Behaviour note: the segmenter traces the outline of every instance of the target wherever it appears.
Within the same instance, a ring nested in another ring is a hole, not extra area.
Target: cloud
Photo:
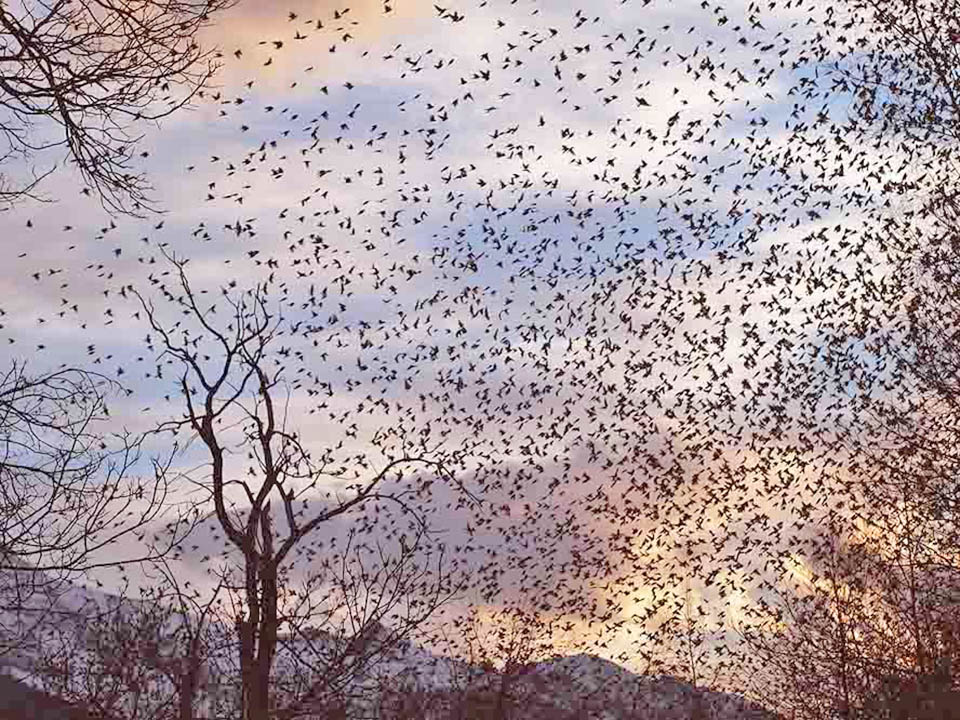
[[[351,0],[347,2],[332,2],[328,0],[293,0],[280,4],[255,0],[243,0],[236,7],[221,14],[205,32],[204,42],[222,49],[224,64],[217,81],[233,87],[255,78],[258,89],[289,90],[292,76],[307,66],[315,66],[318,75],[341,74],[357,45],[368,49],[373,43],[395,36],[410,33],[419,21],[433,12],[432,4],[423,0]]]

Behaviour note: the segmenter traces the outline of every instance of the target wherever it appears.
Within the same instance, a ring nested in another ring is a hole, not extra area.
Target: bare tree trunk
[[[186,662],[185,672],[181,679],[178,701],[178,720],[194,720],[194,704],[198,690],[201,660],[199,651],[198,634],[190,645],[190,652]]]
[[[277,582],[277,567],[274,559],[273,534],[269,502],[258,517],[261,533],[261,547],[259,552],[251,541],[245,553],[245,559],[247,572],[246,585],[248,612],[247,619],[240,624],[240,645],[243,691],[244,720],[268,720],[271,708],[270,697],[270,677],[278,639]]]
[[[277,591],[276,570],[272,563],[267,563],[262,571],[261,582],[263,604],[258,646],[257,669],[254,680],[257,686],[256,695],[258,701],[256,718],[267,719],[270,709],[270,675],[276,649],[278,632],[277,607]]]
[[[181,691],[178,700],[178,716],[179,720],[193,720],[193,699],[195,692],[196,684],[193,676],[188,675],[181,687]]]
[[[239,647],[241,674],[241,706],[243,710],[243,720],[250,720],[254,717],[251,713],[253,702],[251,697],[252,677],[254,671],[253,654],[253,626],[249,620],[238,619],[237,626],[239,641]]]
[[[496,716],[497,720],[508,720],[508,709],[507,696],[510,691],[509,682],[505,672],[500,674],[497,701]]]
[[[276,604],[267,602],[257,611],[258,619],[255,626],[251,620],[240,621],[240,652],[242,673],[244,720],[268,720],[271,708],[270,697],[270,678],[277,640]],[[265,579],[261,582],[265,584],[270,581]]]

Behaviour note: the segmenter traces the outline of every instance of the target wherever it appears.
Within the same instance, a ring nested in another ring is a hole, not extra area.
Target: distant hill
[[[512,720],[755,720],[773,720],[775,715],[737,695],[695,687],[671,677],[638,675],[613,662],[588,654],[560,657],[529,665],[507,677],[474,665],[432,653],[413,644],[405,642],[337,687],[336,696],[349,698],[333,707],[321,673],[314,682],[314,701],[301,704],[300,709],[316,717],[373,718],[388,720]],[[37,647],[26,642],[0,656],[0,720],[78,720],[87,717],[65,703],[39,691],[39,682],[30,674]],[[60,629],[71,627],[82,633],[84,609],[103,608],[112,596],[88,588],[74,587],[56,597],[51,616]],[[389,636],[388,628],[377,627],[365,637],[346,642],[320,630],[311,638],[314,648],[330,648],[331,655],[359,653]],[[236,683],[236,677],[219,681],[210,677],[209,691],[215,694]],[[277,658],[277,671],[280,675],[291,658],[282,653]],[[232,656],[232,648],[223,649]]]
[[[508,678],[476,668],[469,668],[469,676],[447,687],[436,687],[436,683],[398,682],[398,691],[387,693],[387,702],[381,701],[389,710],[385,717],[396,719],[421,718],[425,720],[499,720],[503,718],[533,720],[775,720],[775,715],[737,695],[696,688],[671,677],[655,677],[638,675],[612,662],[592,655],[583,654],[558,658],[530,665]]]

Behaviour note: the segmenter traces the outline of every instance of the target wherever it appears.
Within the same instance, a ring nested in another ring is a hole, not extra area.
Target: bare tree
[[[163,118],[190,102],[194,95],[209,82],[217,68],[213,52],[200,47],[197,35],[214,14],[232,5],[235,0],[102,0],[87,2],[22,0],[0,6],[0,132],[6,145],[0,159],[29,162],[38,152],[62,147],[87,184],[97,191],[104,207],[113,212],[141,212],[148,203],[149,182],[134,166],[142,124]],[[25,197],[36,197],[39,184],[54,168],[48,167],[24,179],[5,176],[0,187],[0,203],[8,206]]]
[[[218,715],[221,710],[236,711],[233,670],[228,654],[229,629],[224,627],[219,613],[223,587],[222,582],[205,592],[180,579],[165,557],[153,564],[160,582],[150,586],[141,601],[164,618],[158,633],[147,646],[140,659],[160,671],[169,682],[176,705],[176,720],[192,720],[198,716],[198,706],[207,708],[206,715]]]
[[[120,720],[192,720],[196,717],[230,715],[236,711],[235,683],[231,683],[231,666],[223,663],[227,630],[217,622],[216,613],[221,587],[204,594],[180,581],[165,563],[157,563],[149,577],[153,584],[141,591],[139,597],[130,597],[126,591],[100,599],[93,597],[73,615],[44,630],[42,646],[29,670],[48,692],[99,716]]]
[[[102,376],[76,367],[31,375],[23,362],[15,361],[0,380],[0,578],[4,617],[14,618],[0,642],[13,643],[41,620],[69,579],[99,567],[116,566],[160,556],[174,545],[190,525],[186,515],[176,515],[165,528],[171,533],[154,534],[166,509],[169,460],[148,459],[142,451],[144,438],[127,432],[107,433],[108,400],[120,387]],[[144,542],[142,551],[102,556],[104,549],[115,549],[121,539],[135,537]]]
[[[534,675],[536,663],[555,657],[557,650],[554,623],[532,611],[517,606],[502,609],[494,608],[482,613],[476,608],[452,624],[458,638],[459,652],[467,663],[468,670],[460,673],[455,691],[455,703],[447,717],[455,718],[488,717],[498,720],[536,716],[550,712],[559,713],[555,698],[544,692]]]
[[[960,704],[960,679],[955,674],[960,651],[957,641],[960,601],[956,572],[947,572],[903,534],[893,539],[887,532],[838,534],[838,528],[825,528],[823,541],[809,553],[797,569],[792,587],[782,592],[776,621],[747,632],[748,645],[754,653],[757,673],[750,684],[762,689],[766,703],[785,717],[809,720],[833,718],[879,718],[928,719],[954,716]]]
[[[400,638],[376,639],[368,636],[384,620],[400,618],[400,629],[413,627],[455,591],[441,571],[427,572],[434,561],[442,571],[442,552],[431,550],[429,529],[419,503],[434,478],[454,479],[449,465],[420,442],[398,442],[388,431],[381,439],[388,451],[383,468],[361,467],[370,473],[365,478],[355,469],[333,465],[328,455],[315,456],[299,432],[288,427],[283,358],[288,351],[280,344],[284,328],[282,314],[271,310],[267,284],[233,295],[223,290],[230,316],[217,326],[214,306],[206,307],[187,279],[185,260],[169,257],[175,268],[175,290],[163,289],[168,302],[195,323],[195,330],[182,321],[166,324],[152,301],[138,294],[155,339],[153,346],[161,359],[178,366],[185,418],[166,424],[166,430],[187,429],[201,439],[209,461],[209,477],[197,482],[231,551],[239,553],[239,580],[227,584],[240,597],[235,614],[244,719],[265,720],[276,707],[271,678],[284,626],[303,637],[306,619],[329,616],[329,605],[312,599],[315,591],[339,593],[345,602],[334,607],[346,611],[353,644],[371,641],[382,650]],[[350,544],[340,558],[349,559],[353,550],[364,553],[381,568],[375,571],[358,564],[352,578],[345,567],[331,579],[323,568],[337,570],[322,542],[311,548],[320,528],[338,519],[351,520]],[[300,554],[318,563],[301,588],[296,587],[289,571]],[[335,496],[328,491],[322,509],[307,513],[322,483],[345,483]],[[383,541],[394,539],[400,551],[383,555],[382,546],[367,539],[376,527]],[[379,516],[383,504],[397,506],[402,522]],[[371,659],[368,649],[346,652],[360,667]],[[245,469],[234,460],[237,447],[246,463]],[[415,482],[422,472],[430,473],[429,482]],[[279,520],[273,515],[274,502],[281,508]]]
[[[384,673],[391,678],[396,671],[383,661],[402,659],[411,637],[451,598],[455,587],[444,585],[442,552],[438,553],[436,570],[419,565],[417,556],[427,531],[422,526],[408,544],[404,542],[396,554],[389,553],[378,540],[370,548],[358,547],[362,537],[355,529],[349,533],[345,548],[332,556],[317,560],[283,617],[285,630],[278,638],[280,657],[276,686],[278,716],[291,719],[317,712],[317,708],[339,708],[355,717],[369,715],[381,700]]]

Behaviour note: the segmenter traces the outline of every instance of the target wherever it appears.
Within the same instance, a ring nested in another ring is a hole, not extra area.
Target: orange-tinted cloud
[[[347,0],[341,3],[330,0],[291,0],[280,5],[259,0],[242,0],[237,6],[222,14],[205,33],[204,42],[222,49],[224,63],[218,81],[226,85],[256,79],[258,86],[277,84],[287,88],[293,75],[298,74],[307,66],[315,66],[319,73],[326,69],[341,68],[351,51],[361,46],[365,49],[377,40],[410,32],[411,26],[432,13],[431,4],[423,0]]]

